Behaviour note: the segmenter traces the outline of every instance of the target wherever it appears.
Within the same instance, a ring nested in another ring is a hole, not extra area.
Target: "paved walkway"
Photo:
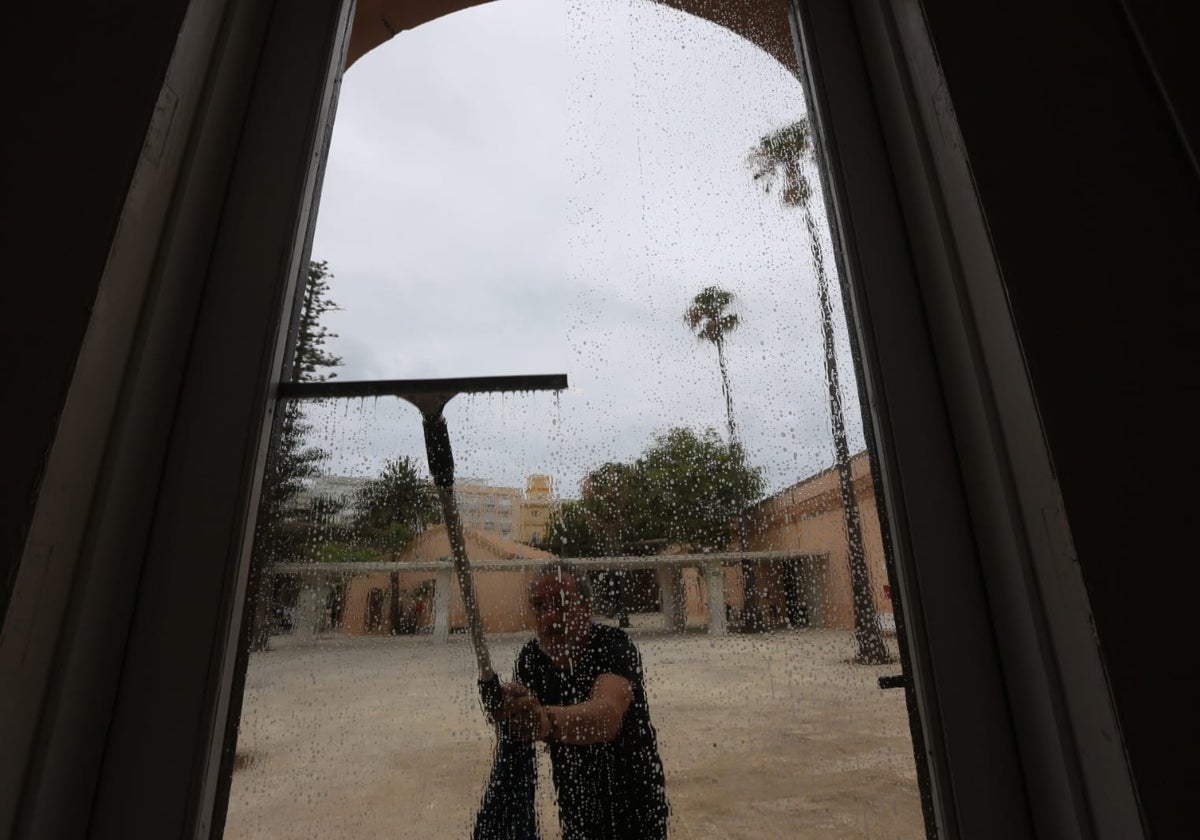
[[[674,634],[638,624],[658,618],[637,616],[632,633],[644,656],[652,714],[667,772],[673,838],[919,838],[923,833],[902,691],[879,691],[876,676],[899,668],[849,665],[854,643],[848,631],[811,630],[763,636]],[[466,638],[455,635],[448,645],[433,645],[428,637],[275,639],[275,649],[251,658],[226,836],[230,838],[466,838],[490,764],[492,736],[475,699],[473,660]],[[545,840],[558,837],[552,792],[543,756],[539,804]],[[506,673],[525,635],[489,636],[494,660]]]

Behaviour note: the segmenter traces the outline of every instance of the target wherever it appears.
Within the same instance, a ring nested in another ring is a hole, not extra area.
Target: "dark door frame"
[[[880,508],[893,558],[900,631],[908,637],[906,671],[924,735],[939,831],[946,836],[1132,837],[1142,833],[1137,802],[1078,564],[1008,301],[947,89],[917,0],[860,0],[846,5],[794,0],[802,66],[810,88],[851,319],[865,372],[860,381],[881,493]]]
[[[296,283],[301,276],[353,10],[353,0],[193,2],[163,90],[162,107],[135,177],[46,474],[0,643],[0,674],[6,682],[0,725],[0,832],[37,836],[207,836],[220,833],[245,662],[244,621],[253,522]],[[1050,460],[967,159],[917,0],[791,1],[817,129],[863,389],[877,482],[906,645],[906,673],[919,750],[930,766],[932,822],[945,837],[1134,837],[1141,833],[1136,800]]]

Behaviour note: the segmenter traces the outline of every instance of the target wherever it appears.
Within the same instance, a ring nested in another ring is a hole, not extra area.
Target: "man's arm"
[[[619,732],[624,715],[632,702],[633,692],[630,680],[614,674],[601,674],[597,679],[588,700],[570,706],[544,706],[523,686],[512,684],[505,686],[506,704],[497,717],[508,726],[510,732],[533,740],[547,739],[558,743],[580,745],[603,743],[613,740]]]

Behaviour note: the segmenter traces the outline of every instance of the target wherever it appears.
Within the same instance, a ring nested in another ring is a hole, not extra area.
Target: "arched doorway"
[[[789,26],[786,0],[769,0],[757,3],[735,2],[706,2],[702,0],[650,0],[711,22],[732,31],[764,50],[792,72],[797,74],[795,51]],[[496,0],[361,0],[356,6],[346,65],[348,69],[364,55],[404,31],[412,29],[439,17]]]
[[[788,355],[787,343],[796,351],[803,344],[798,327],[786,320],[816,303],[786,286],[798,273],[793,257],[807,259],[804,242],[788,256],[788,238],[803,229],[798,217],[791,218],[766,201],[743,160],[762,135],[803,111],[763,108],[756,112],[748,91],[736,96],[730,83],[713,99],[724,107],[734,100],[731,110],[685,114],[690,89],[682,85],[660,84],[673,42],[659,33],[641,27],[649,21],[659,25],[682,20],[702,29],[679,40],[688,45],[689,69],[697,72],[696,89],[719,89],[723,80],[743,78],[768,66],[784,91],[785,104],[797,105],[801,94],[796,78],[776,56],[750,44],[734,27],[678,13],[674,4],[637,4],[638,16],[623,22],[621,49],[646,49],[651,57],[636,64],[630,89],[610,97],[615,110],[602,116],[588,115],[576,135],[581,139],[579,160],[595,164],[585,175],[596,197],[614,194],[619,176],[627,180],[622,186],[630,202],[595,224],[579,223],[589,247],[597,248],[585,269],[602,279],[574,300],[580,332],[580,360],[572,364],[572,381],[599,400],[594,415],[579,422],[578,403],[570,407],[530,401],[534,408],[526,412],[525,398],[507,403],[465,402],[452,408],[463,412],[452,418],[459,469],[491,475],[512,467],[504,459],[529,464],[532,450],[527,441],[545,439],[558,445],[546,468],[573,497],[581,474],[608,460],[634,466],[639,459],[667,465],[667,471],[683,485],[705,472],[704,464],[687,463],[689,448],[707,452],[731,445],[725,438],[725,416],[716,361],[711,345],[698,343],[680,318],[690,302],[708,282],[741,283],[743,274],[754,278],[738,288],[749,302],[745,323],[738,337],[731,372],[738,396],[739,430],[754,451],[755,463],[769,461],[775,470],[768,490],[774,494],[805,474],[787,475],[789,456],[778,444],[768,444],[762,431],[776,425],[774,439],[783,439],[779,426],[793,422],[798,412],[810,421],[825,409],[820,365],[804,365]],[[367,83],[368,70],[384,66],[389,55],[420,49],[419,35],[438,28],[456,28],[463,18],[476,13],[494,16],[504,3],[486,4],[432,24],[406,41],[369,55],[349,73],[339,107],[339,127],[335,130],[322,207],[322,220],[335,217],[337,209],[371,206],[367,188],[348,190],[339,206],[337,179],[345,170],[357,166],[378,174],[377,182],[398,193],[422,171],[436,175],[437,185],[424,201],[410,201],[409,213],[392,207],[358,220],[356,253],[329,259],[334,274],[351,261],[362,263],[371,242],[396,242],[397,257],[385,270],[404,291],[403,295],[376,297],[372,302],[387,330],[410,341],[412,352],[390,354],[405,363],[415,358],[426,362],[426,370],[387,370],[392,377],[470,373],[472,364],[494,368],[507,346],[518,344],[542,352],[550,330],[537,328],[560,323],[553,314],[543,316],[542,324],[527,322],[514,334],[502,330],[516,321],[505,303],[534,309],[551,284],[537,285],[533,266],[523,272],[519,263],[506,264],[485,250],[501,238],[496,231],[509,235],[521,203],[537,191],[527,184],[495,185],[528,163],[528,172],[537,171],[538,161],[518,160],[512,148],[493,158],[475,148],[462,150],[458,159],[413,163],[421,158],[397,138],[360,144],[358,159],[338,158],[340,131],[358,113],[354,83]],[[724,640],[707,647],[703,672],[724,664],[729,680],[713,682],[703,708],[716,711],[735,698],[764,716],[772,708],[780,675],[772,673],[773,662],[786,662],[788,692],[827,693],[822,727],[858,700],[876,723],[885,705],[887,718],[900,734],[893,750],[881,761],[904,775],[912,753],[905,739],[905,711],[899,693],[883,695],[869,679],[860,693],[846,680],[864,677],[845,668],[816,680],[817,685],[801,689],[793,683],[798,673],[826,675],[822,669],[804,671],[795,665],[810,659],[841,666],[853,651],[839,648],[850,638],[844,627],[818,628],[841,633],[822,636],[779,633],[750,641],[744,639]],[[761,789],[760,770],[747,770],[749,755],[735,745],[720,745],[720,761],[724,771],[721,797],[712,797],[684,781],[713,757],[697,739],[705,725],[666,713],[658,725],[664,733],[691,733],[692,737],[675,753],[682,758],[669,772],[668,785],[682,814],[709,820],[708,806],[730,809],[748,820],[761,810],[738,784],[749,779]],[[498,63],[490,77],[482,78],[474,68],[465,72],[466,82],[443,97],[449,105],[440,112],[464,137],[493,139],[527,116],[520,107],[535,97],[529,87],[520,90],[522,102],[506,103],[511,111],[471,125],[466,97],[480,90],[491,93],[505,84],[495,82],[501,75]],[[401,80],[415,80],[417,86],[433,87],[452,70],[439,63],[437,75],[415,64],[376,76],[379,113],[399,98],[407,107],[400,113],[410,139],[423,133],[420,112]],[[420,429],[404,415],[405,407],[394,408],[381,402],[364,414],[365,432],[344,435],[348,440],[367,441],[377,434],[389,435],[389,457],[406,456],[421,460],[421,449],[407,449],[409,433],[415,441]],[[692,546],[688,541],[706,539],[703,533],[684,534],[671,523],[661,523],[665,533],[639,534],[636,542],[654,552],[670,547],[678,553],[729,548],[718,542]],[[460,690],[446,661],[421,659],[419,687],[446,702]],[[883,803],[881,809],[920,825],[920,808],[911,776],[893,786],[898,801]],[[805,369],[816,374],[818,400],[799,412],[787,406],[801,403],[785,392]],[[804,790],[803,782],[783,771],[765,774],[774,785],[768,798],[777,803]],[[403,259],[435,235],[451,230],[454,242],[440,242],[424,272]],[[462,256],[473,251],[487,252],[490,258],[474,266],[492,285],[468,286],[464,278],[470,271],[453,272]],[[713,508],[703,486],[693,486],[696,495],[670,503],[674,518],[685,519],[692,510]],[[726,593],[744,605],[753,590],[732,564],[714,576],[729,578]],[[864,808],[879,808],[882,801],[866,802],[860,794],[870,786],[841,788],[839,809],[848,813]],[[737,123],[752,112],[758,121],[717,143],[705,143],[714,122]],[[646,405],[639,423],[630,423],[625,449],[607,445],[626,434],[625,419],[618,417],[621,402],[639,403]],[[594,80],[621,70],[619,61],[599,50],[588,55]],[[498,337],[492,348],[478,348],[471,354],[455,355],[455,344],[463,345],[468,335],[491,334]],[[631,124],[649,114],[628,136],[609,143],[597,130],[607,125]],[[687,632],[638,641],[650,651],[659,639],[665,645],[687,645],[700,634]],[[630,632],[660,632],[657,612],[634,615]],[[591,372],[593,382],[606,378],[630,385],[627,393],[600,392],[582,373]],[[421,773],[404,773],[404,783],[416,787],[410,795],[419,799],[429,794]],[[697,425],[694,434],[656,439],[656,428],[684,426]],[[818,745],[789,743],[784,738],[774,743],[781,755],[798,750],[816,752]],[[454,42],[427,49],[422,56],[431,62],[452,54]],[[696,652],[680,647],[660,656],[678,665]],[[540,243],[534,235],[518,242],[525,255],[537,255]],[[617,534],[618,544],[587,548],[615,555],[630,549]],[[801,825],[787,803],[779,805],[783,825]],[[368,630],[383,623],[383,603],[376,612],[368,605]],[[323,429],[342,422],[348,413],[339,407],[330,419],[316,424]],[[463,367],[459,370],[427,369],[447,356]],[[479,514],[486,529],[491,504],[484,490]],[[599,430],[600,444],[578,434],[584,424]],[[455,726],[471,728],[479,723],[471,708]],[[760,551],[787,547],[772,544],[772,537],[757,534]],[[744,60],[732,70],[718,62],[734,52]],[[616,349],[649,350],[640,357],[616,358]],[[322,231],[319,224],[313,254],[323,260]],[[469,779],[476,768],[468,763],[455,772],[457,778]],[[470,45],[479,49],[482,41],[503,41],[487,31]],[[791,713],[777,709],[776,726],[787,726]],[[399,665],[410,651],[395,650],[390,664]],[[690,686],[687,675],[675,672],[667,679]],[[494,304],[491,312],[471,310],[481,300]],[[628,151],[634,156],[623,163],[608,152]],[[628,286],[602,285],[622,273]],[[532,417],[555,419],[549,427],[535,426]],[[470,168],[469,185],[451,176]],[[759,252],[749,255],[737,248],[750,241]],[[384,341],[364,338],[359,340],[379,351]],[[448,146],[453,138],[438,137],[429,146]],[[520,486],[522,476],[502,480],[498,484]],[[563,480],[565,466],[577,469],[571,480]],[[631,245],[606,247],[626,235]],[[530,471],[542,472],[544,464],[533,460]],[[411,165],[402,179],[395,176],[403,164]],[[581,14],[591,14],[591,5],[576,5]],[[348,297],[337,303],[365,308]],[[773,586],[771,576],[764,576],[759,586]],[[445,216],[441,225],[430,223],[440,212]],[[516,435],[503,436],[506,422],[509,432],[517,425]],[[646,592],[657,592],[657,581],[652,580]],[[751,388],[747,379],[765,373]],[[718,429],[710,435],[701,427],[710,425]],[[381,220],[381,228],[370,228],[372,220]],[[564,447],[574,450],[569,457],[561,455]],[[680,258],[685,250],[691,258],[686,264]],[[364,453],[357,448],[350,454],[356,459]],[[750,611],[738,605],[736,616]],[[583,216],[585,200],[576,202]],[[805,335],[820,335],[819,330],[806,330]],[[348,379],[367,377],[338,373]],[[506,289],[505,278],[517,278]],[[480,206],[491,209],[490,213],[477,212]],[[759,442],[771,452],[763,456]],[[691,612],[709,618],[703,609]],[[629,61],[618,49],[616,58]],[[450,333],[454,340],[439,344]],[[708,50],[691,50],[693,43]],[[736,199],[726,198],[739,189]],[[788,313],[775,319],[773,312]]]

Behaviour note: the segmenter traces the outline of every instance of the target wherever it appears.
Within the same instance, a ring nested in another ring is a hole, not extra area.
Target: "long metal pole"
[[[467,616],[468,632],[478,666],[480,694],[484,708],[490,712],[499,708],[501,703],[500,685],[491,663],[475,588],[467,555],[462,525],[454,493],[454,463],[447,425],[440,406],[435,410],[422,408],[423,429],[430,472],[437,488],[452,552],[452,563],[463,598]]]
[[[478,667],[481,682],[490,682],[495,675],[484,635],[483,625],[472,574],[467,556],[461,521],[453,488],[438,487],[438,493],[449,537],[452,553],[452,564],[466,607],[468,630]]]

